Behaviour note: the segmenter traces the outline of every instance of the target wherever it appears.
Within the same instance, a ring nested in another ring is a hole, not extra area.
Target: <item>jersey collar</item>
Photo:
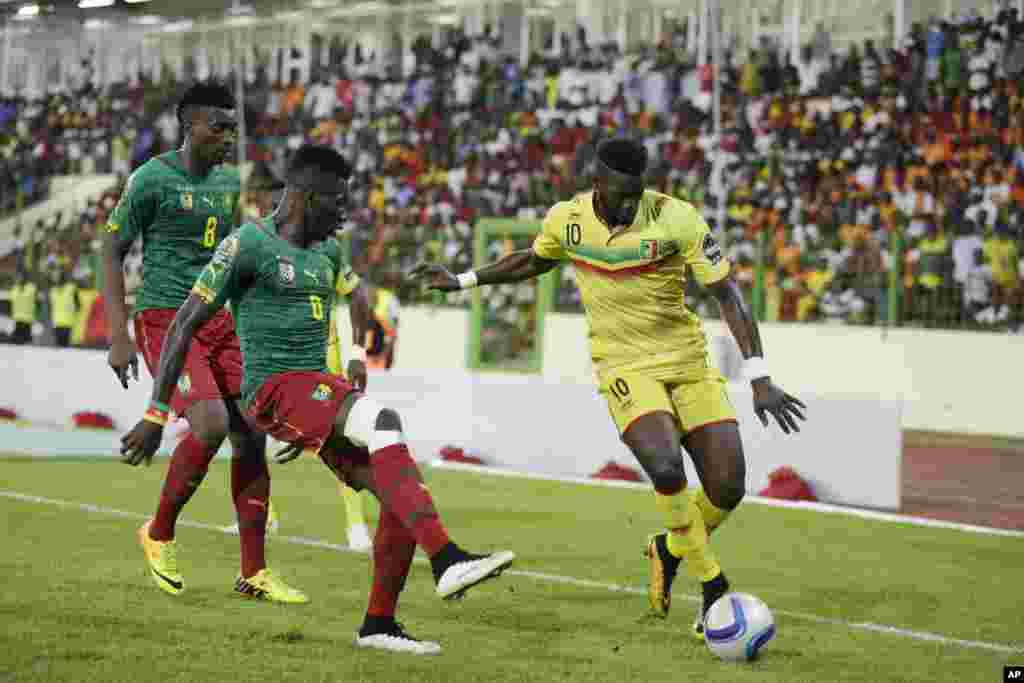
[[[596,197],[595,193],[591,190],[589,198],[589,203],[590,209],[596,219],[605,229],[608,234],[606,241],[606,246],[609,246],[614,239],[630,232],[638,225],[642,212],[642,207],[639,208],[631,225],[614,231],[601,216],[597,210],[595,201]]]
[[[182,162],[180,149],[174,149],[156,157],[166,165],[194,182],[204,182],[213,176],[215,172],[219,169],[219,164],[210,168],[207,176],[199,176],[188,171]]]

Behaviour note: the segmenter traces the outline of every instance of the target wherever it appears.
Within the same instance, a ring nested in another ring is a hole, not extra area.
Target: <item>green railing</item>
[[[767,321],[914,327],[1002,332],[1019,330],[1024,323],[1024,284],[1014,290],[999,283],[1000,273],[992,274],[990,236],[979,257],[980,263],[966,282],[954,279],[953,238],[948,236],[944,247],[922,257],[922,238],[908,238],[899,229],[873,239],[874,257],[864,256],[862,263],[875,263],[870,267],[852,268],[849,253],[844,262],[827,264],[823,252],[804,256],[809,263],[794,271],[777,262],[768,234],[756,234],[750,262],[734,262],[735,273],[758,320]],[[510,219],[484,219],[474,232],[474,249],[462,249],[464,255],[446,265],[456,272],[494,259],[498,253],[486,253],[496,234],[510,236],[518,249],[529,245],[537,223]],[[390,279],[404,305],[476,306],[474,316],[482,316],[482,302],[491,300],[486,292],[480,300],[468,293],[440,297],[395,276]],[[544,309],[565,313],[582,312],[582,305],[569,268],[551,273],[543,286],[551,290]],[[424,250],[421,243],[413,239],[396,241],[381,267],[395,275],[410,267]],[[699,315],[718,318],[718,305],[698,286],[687,287],[687,304]],[[476,357],[481,348],[477,330],[469,330],[477,346],[470,356],[472,363],[487,364],[487,353]],[[520,285],[522,297],[535,296],[528,293],[533,284]],[[996,271],[1017,266],[1006,263]]]

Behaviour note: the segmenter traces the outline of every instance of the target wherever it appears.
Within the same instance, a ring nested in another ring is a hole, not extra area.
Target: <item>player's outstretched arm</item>
[[[483,285],[514,283],[531,279],[550,271],[558,265],[558,261],[541,258],[531,248],[512,252],[495,262],[477,269],[454,275],[443,266],[423,261],[409,272],[408,279],[424,284],[430,289],[448,292]]]
[[[744,375],[751,382],[756,414],[764,426],[768,426],[768,414],[772,415],[784,433],[799,432],[797,419],[806,420],[801,410],[807,408],[800,400],[773,384],[770,378],[757,325],[737,283],[730,274],[707,287],[719,303],[721,312],[738,344],[744,358]]]
[[[167,421],[168,407],[173,390],[179,379],[195,332],[214,316],[221,309],[221,302],[207,302],[194,292],[186,300],[171,323],[161,351],[159,367],[155,379],[149,408],[140,422],[122,438],[121,454],[123,462],[130,465],[149,464],[161,441],[163,428]]]

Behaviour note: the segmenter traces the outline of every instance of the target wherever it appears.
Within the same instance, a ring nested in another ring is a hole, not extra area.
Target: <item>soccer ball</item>
[[[733,661],[748,661],[754,659],[760,650],[776,634],[773,614],[764,602],[751,594],[730,592],[718,599],[710,608],[705,616],[704,627],[705,640],[712,653],[722,660]]]

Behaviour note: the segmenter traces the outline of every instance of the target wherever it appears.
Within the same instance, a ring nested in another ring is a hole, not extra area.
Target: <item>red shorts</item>
[[[176,415],[183,415],[186,409],[200,401],[240,396],[243,374],[242,355],[232,317],[227,310],[222,310],[197,331],[190,345],[181,376],[171,398],[170,407]],[[175,316],[176,309],[150,309],[139,312],[134,319],[136,340],[151,375],[155,377],[159,363],[161,350],[169,327]]]
[[[270,435],[279,441],[299,445],[305,450],[319,452],[332,433],[339,408],[346,397],[356,389],[342,377],[321,372],[305,371],[293,371],[272,375],[261,384],[248,406],[247,413],[257,429]]]

